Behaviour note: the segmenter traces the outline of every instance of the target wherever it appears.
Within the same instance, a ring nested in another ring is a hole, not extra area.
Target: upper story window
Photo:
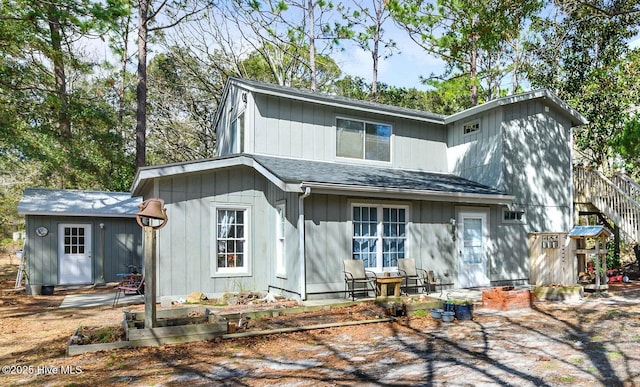
[[[480,123],[479,121],[475,121],[473,122],[467,123],[463,125],[463,132],[465,135],[477,132],[480,130]]]
[[[523,210],[509,210],[505,209],[504,211],[503,209],[503,223],[524,223],[525,221],[524,217],[525,213]]]
[[[359,159],[381,161],[390,161],[391,143],[391,126],[382,124],[357,120],[338,118],[336,126],[337,130],[337,146],[336,153],[338,157],[356,158]]]
[[[231,126],[231,133],[233,144],[232,142],[231,148],[233,153],[244,153],[244,112],[237,117],[232,121]]]

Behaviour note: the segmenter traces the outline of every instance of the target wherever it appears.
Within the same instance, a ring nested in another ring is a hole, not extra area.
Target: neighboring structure
[[[73,285],[112,282],[118,280],[117,273],[124,273],[128,271],[128,265],[136,265],[141,269],[142,259],[142,232],[135,219],[141,199],[131,197],[130,193],[36,189],[26,189],[18,206],[18,213],[26,217],[26,238],[23,252],[27,263],[26,269],[28,281],[33,284],[52,285]]]
[[[131,189],[134,196],[163,198],[166,204],[169,222],[158,234],[158,294],[177,297],[197,290],[212,294],[241,289],[276,290],[305,299],[340,295],[344,290],[342,261],[349,258],[365,260],[365,267],[376,272],[395,271],[397,258],[414,257],[420,267],[434,271],[442,283],[454,288],[529,283],[528,232],[567,232],[573,225],[571,159],[571,127],[586,123],[583,117],[545,89],[500,99],[448,117],[439,115],[239,79],[228,80],[215,121],[219,156],[213,159],[139,169]]]

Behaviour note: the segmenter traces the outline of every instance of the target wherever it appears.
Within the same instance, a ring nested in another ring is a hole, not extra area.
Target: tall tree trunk
[[[118,88],[118,130],[120,136],[124,137],[124,124],[125,96],[127,67],[128,45],[131,17],[127,16],[124,28],[121,36],[123,44],[121,62],[121,67],[120,84]]]
[[[380,28],[379,23],[376,27],[376,30],[373,41],[373,48],[371,52],[372,56],[373,65],[372,78],[372,85],[371,94],[372,100],[377,102],[377,80],[378,76],[379,54]]]
[[[146,117],[147,83],[147,42],[148,24],[147,26],[148,16],[149,0],[139,0],[139,17],[138,44],[137,89],[136,88],[137,107],[136,120],[137,118],[136,129],[136,168],[140,168],[146,165]]]
[[[470,98],[471,106],[477,106],[478,102],[478,97],[477,74],[477,39],[474,35],[472,38],[472,45],[470,55],[470,71],[469,75],[472,83],[471,88]]]
[[[310,84],[310,89],[315,92],[317,87],[316,82],[316,63],[315,40],[315,29],[314,6],[314,0],[308,0],[308,7],[309,29],[309,52]]]
[[[59,107],[57,121],[61,136],[67,140],[71,138],[71,125],[68,110],[68,97],[66,83],[66,78],[62,48],[62,41],[61,28],[57,13],[57,9],[55,4],[50,4],[48,11],[48,21],[50,33],[52,49],[51,59],[53,63],[56,92],[59,99]]]
[[[57,124],[58,132],[62,146],[67,155],[67,161],[69,160],[72,138],[71,125],[71,121],[69,113],[69,98],[67,89],[64,57],[62,47],[62,35],[61,26],[58,15],[58,10],[55,3],[49,3],[47,10],[47,16],[52,48],[50,58],[53,63],[56,94],[57,96]],[[75,175],[67,162],[62,166],[63,170],[59,186],[64,189],[66,181],[72,187],[76,186]]]

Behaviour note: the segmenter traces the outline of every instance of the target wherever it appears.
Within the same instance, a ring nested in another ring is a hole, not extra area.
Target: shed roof
[[[141,168],[135,178],[132,188],[133,194],[140,194],[144,185],[155,178],[164,177],[186,173],[193,173],[244,165],[254,169],[284,191],[295,192],[303,192],[307,186],[317,192],[332,194],[358,193],[363,195],[410,198],[416,199],[461,202],[507,204],[514,198],[504,192],[454,175],[414,170],[351,164],[294,159],[259,155],[241,154],[191,162]]]
[[[572,229],[568,235],[572,238],[589,237],[597,237],[604,236],[608,237],[612,235],[610,231],[602,225],[591,225],[587,226],[576,226]]]
[[[134,217],[139,210],[138,206],[143,200],[139,197],[132,197],[130,193],[126,192],[87,191],[81,190],[61,190],[28,188],[24,192],[18,206],[18,213],[22,215],[48,215],[71,216],[129,217]]]

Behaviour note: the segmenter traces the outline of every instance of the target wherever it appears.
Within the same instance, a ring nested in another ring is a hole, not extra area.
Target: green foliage
[[[308,65],[308,50],[306,46],[299,46],[295,55],[290,55],[290,47],[282,47],[282,45],[274,45],[268,44],[251,53],[248,58],[242,61],[239,66],[240,73],[236,75],[246,78],[264,82],[305,89],[310,88],[310,75]],[[316,60],[316,79],[318,90],[323,91],[327,90],[335,79],[340,76],[341,70],[332,58],[326,55],[317,55]],[[274,62],[272,58],[281,58],[278,62]]]
[[[7,233],[18,228],[21,221],[16,212],[16,206],[24,188],[30,186],[114,190],[128,190],[132,177],[132,161],[126,150],[124,138],[116,133],[116,112],[109,100],[109,91],[98,74],[96,64],[88,61],[79,42],[88,41],[107,32],[119,17],[127,13],[124,0],[92,1],[77,0],[41,2],[16,0],[0,2],[0,71],[3,75],[0,80],[0,190],[0,216],[3,226],[1,232]]]
[[[427,91],[421,91],[414,88],[407,88],[391,86],[384,83],[378,83],[377,102],[384,104],[400,107],[425,111],[441,114],[451,114],[460,111],[460,106],[455,105],[456,101],[463,105],[468,105],[468,99],[460,97],[460,99],[455,97],[455,92],[451,90],[451,95],[445,95],[446,89],[442,87]],[[363,78],[347,76],[335,82],[333,91],[337,94],[345,97],[362,100],[371,100],[372,92],[372,85],[366,82]]]
[[[147,158],[151,164],[161,164],[193,160],[213,157],[215,137],[211,126],[216,112],[216,100],[221,95],[226,77],[215,68],[200,60],[183,47],[170,46],[165,53],[156,55],[148,66],[149,94],[147,116],[149,122],[147,140],[148,145]]]
[[[608,241],[607,243],[607,247],[608,251],[607,252],[606,261],[607,269],[620,269],[621,267],[621,261],[619,252],[616,252],[614,247],[614,242],[612,241]]]
[[[426,317],[428,314],[426,310],[424,309],[418,309],[413,312],[413,316],[416,317]]]
[[[606,165],[609,158],[615,154],[617,142],[625,143],[619,134],[623,129],[631,103],[638,100],[637,81],[637,70],[629,71],[637,61],[629,52],[626,42],[636,34],[639,19],[637,13],[624,13],[624,3],[616,1],[604,3],[572,2],[565,3],[557,9],[560,17],[535,18],[533,25],[536,35],[526,47],[532,52],[531,63],[527,68],[528,76],[533,86],[549,88],[587,118],[590,124],[580,127],[575,133],[575,143],[588,163],[599,166]]]
[[[624,167],[636,179],[640,179],[640,118],[636,112],[627,122],[626,121],[621,131],[617,132],[613,142],[613,146],[617,153],[622,157],[623,163],[622,167]]]
[[[497,0],[479,2],[475,0],[412,0],[404,1],[392,0],[388,4],[397,23],[402,26],[413,40],[428,53],[442,59],[446,65],[446,71],[440,78],[445,81],[460,77],[466,78],[466,84],[470,87],[466,92],[472,106],[478,104],[480,95],[478,88],[483,85],[488,88],[492,87],[487,82],[488,77],[493,77],[496,72],[503,72],[504,68],[495,68],[500,63],[494,59],[500,57],[518,38],[527,21],[541,9],[543,4],[542,0],[529,0],[516,2]],[[428,78],[435,78],[434,73]]]
[[[371,9],[358,1],[353,2],[355,10],[340,4],[338,10],[344,20],[347,24],[336,23],[335,31],[339,37],[352,40],[363,50],[370,53],[372,60],[372,79],[371,96],[373,100],[377,100],[378,69],[380,59],[386,59],[399,51],[394,40],[389,38],[385,38],[385,34],[384,25],[391,16],[386,0],[375,0],[371,2]]]

